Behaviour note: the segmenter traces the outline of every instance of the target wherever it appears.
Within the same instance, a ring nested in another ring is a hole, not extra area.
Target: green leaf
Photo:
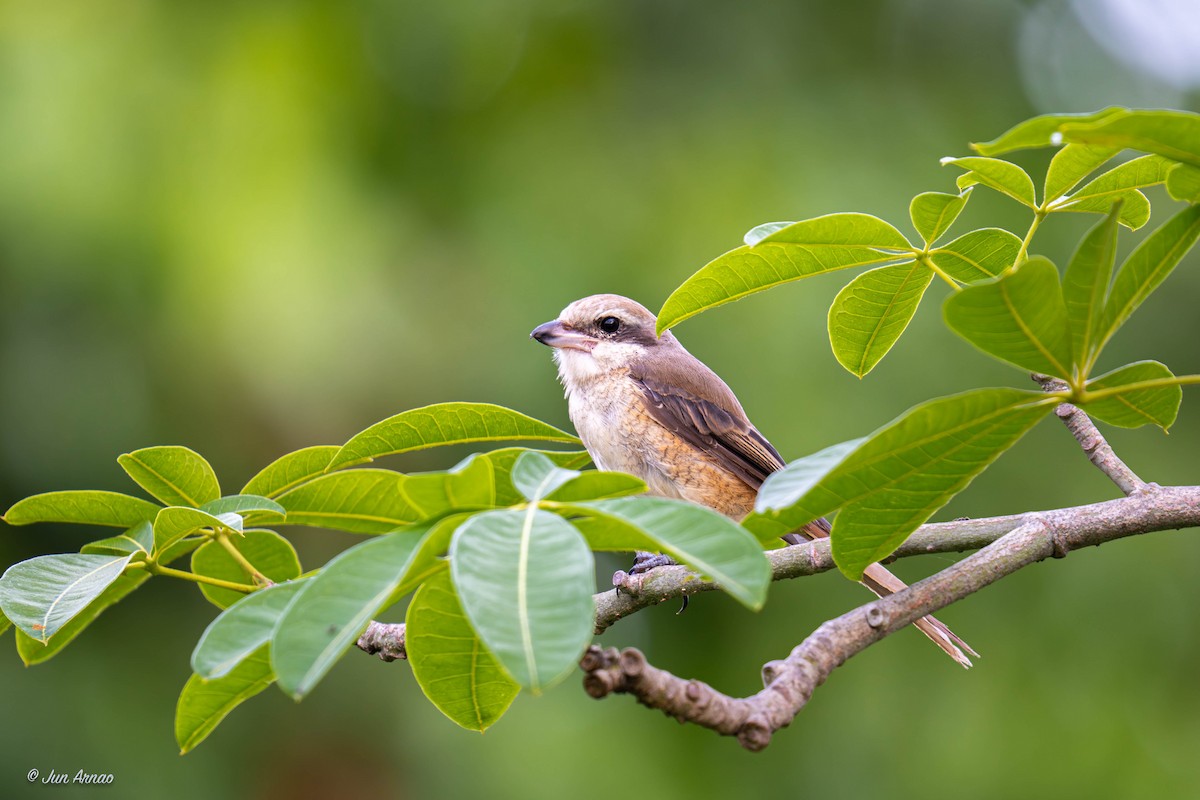
[[[290,542],[274,531],[262,529],[249,529],[241,536],[229,536],[230,542],[261,574],[276,584],[300,577],[302,570],[296,551]],[[253,580],[227,550],[216,541],[208,541],[193,553],[191,563],[193,573],[236,583],[253,584]],[[219,608],[228,608],[247,596],[236,591],[206,584],[197,585],[206,598]]]
[[[1178,164],[1167,173],[1166,188],[1173,199],[1186,201],[1190,203],[1200,203],[1200,168],[1185,164]]]
[[[835,444],[792,462],[768,476],[759,490],[754,513],[767,515],[787,508],[797,503],[830,472],[841,464],[848,456],[868,440],[864,437]]]
[[[1124,198],[1130,207],[1122,221],[1129,227],[1136,228],[1145,223],[1141,204],[1137,200],[1130,201],[1133,191],[1163,182],[1174,163],[1161,157],[1151,155],[1133,159],[1101,174],[1071,195],[1059,198],[1047,206],[1050,211],[1083,211],[1107,213],[1111,203],[1120,198]],[[1136,192],[1144,201],[1144,195]]]
[[[281,689],[297,700],[308,694],[357,639],[375,614],[383,607],[404,578],[429,526],[423,526],[368,540],[348,549],[329,562],[320,572],[306,581],[280,618],[272,639],[272,661]]]
[[[1131,230],[1139,230],[1149,219],[1151,211],[1148,199],[1139,190],[1128,190],[1123,192],[1084,197],[1077,201],[1050,210],[1058,211],[1107,214],[1115,204],[1120,203],[1121,208],[1118,220],[1120,224]]]
[[[910,251],[911,247],[903,235],[887,222],[869,215],[856,213],[840,213],[794,223],[774,231],[754,245],[737,248],[715,259],[690,277],[668,297],[658,315],[656,332],[661,332],[701,312],[790,281],[845,268],[886,263],[912,257],[883,250]]]
[[[207,680],[222,678],[269,642],[279,619],[288,605],[303,585],[303,581],[291,581],[274,585],[244,596],[213,620],[202,635],[192,654],[191,665],[197,676]]]
[[[104,611],[121,600],[151,577],[149,573],[140,570],[120,575],[105,590],[59,629],[52,639],[44,643],[20,630],[16,630],[16,644],[18,654],[27,667],[44,662],[54,656],[71,642]]]
[[[333,458],[327,469],[332,470],[351,465],[371,461],[378,457],[446,445],[489,441],[536,440],[578,444],[580,439],[550,425],[510,409],[491,404],[458,402],[438,404],[403,412],[373,425],[350,439]]]
[[[685,501],[655,497],[632,497],[573,504],[570,510],[584,515],[572,521],[594,550],[624,550],[635,549],[661,552],[719,584],[724,591],[752,610],[758,610],[763,605],[770,580],[770,569],[761,547],[752,535],[735,522],[712,510]]]
[[[999,278],[969,286],[949,297],[944,306],[944,318],[950,328],[985,353],[1024,369],[1048,374],[1071,380],[1071,342],[1064,302],[1057,269],[1047,260],[1035,257]]]
[[[341,448],[337,446],[313,446],[284,455],[269,465],[252,478],[242,490],[243,494],[254,495],[273,498],[305,482],[323,474],[335,455]]]
[[[917,195],[910,203],[910,217],[914,227],[927,246],[941,237],[957,218],[964,207],[971,193],[969,189],[957,194],[928,192]]]
[[[205,528],[230,530],[240,533],[242,529],[242,518],[234,513],[216,516],[195,508],[180,506],[170,506],[159,510],[153,524],[155,547],[155,552],[166,550],[173,544],[188,535]]]
[[[269,646],[265,645],[220,679],[209,681],[193,674],[184,686],[177,704],[175,727],[175,735],[183,755],[201,743],[235,707],[267,688],[273,681],[269,650]]]
[[[1052,159],[1046,174],[1043,203],[1048,203],[1057,199],[1070,190],[1089,174],[1113,157],[1119,151],[1113,148],[1100,148],[1078,144],[1070,144],[1060,149]]]
[[[483,509],[495,506],[494,470],[491,463],[480,454],[474,454],[448,471],[409,475],[400,482],[400,490],[410,505],[416,509],[422,518],[443,515],[452,510]]]
[[[982,389],[928,401],[912,409],[872,435],[791,505],[769,508],[764,515],[790,530],[841,509],[834,523],[832,535],[834,559],[845,574],[857,581],[867,565],[887,556],[904,539],[961,490],[1053,408],[1057,401],[1042,393],[1005,389]]]
[[[260,496],[243,494],[227,496],[207,502],[201,506],[201,510],[214,516],[230,513],[235,513],[244,517],[253,516],[257,519],[267,518],[271,521],[279,521],[283,519],[286,513],[284,507],[270,499]]]
[[[1079,404],[1089,415],[1113,425],[1126,428],[1136,428],[1146,424],[1154,424],[1166,432],[1175,421],[1182,398],[1182,389],[1178,384],[1130,390],[1101,399]],[[1091,392],[1133,384],[1144,381],[1173,378],[1171,371],[1164,365],[1156,361],[1140,361],[1117,369],[1088,382],[1086,391]]]
[[[1020,123],[992,141],[972,144],[972,149],[984,156],[994,156],[1021,149],[1044,147],[1061,144],[1061,137],[1056,135],[1064,124],[1093,122],[1117,115],[1127,113],[1128,109],[1112,106],[1096,112],[1081,114],[1050,114],[1038,116]]]
[[[129,528],[143,521],[154,519],[160,507],[154,503],[127,495],[113,492],[93,490],[73,491],[51,492],[32,496],[15,503],[3,516],[4,521],[13,526],[42,522],[63,522]]]
[[[938,268],[959,281],[971,283],[997,276],[1014,265],[1021,246],[1021,239],[1010,232],[999,228],[985,228],[969,232],[930,253],[930,258]]]
[[[416,521],[422,513],[410,504],[400,489],[401,482],[408,476],[390,470],[372,469],[358,469],[343,472],[331,473],[302,484],[278,496],[277,500],[287,511],[286,524],[315,526],[359,533],[385,533],[401,525]]]
[[[587,465],[592,460],[586,451],[556,451],[534,450],[516,447],[494,450],[481,455],[493,466],[496,497],[495,501],[497,506],[508,506],[523,502],[523,496],[513,483],[511,475],[517,459],[526,452],[535,452],[549,459],[557,466],[573,470]]]
[[[31,637],[44,644],[74,617],[100,596],[102,592],[120,576],[133,555],[116,556],[85,554],[63,554],[36,557],[10,566],[0,579],[0,604],[6,617],[16,626]]]
[[[975,182],[982,184],[1009,196],[1032,209],[1037,207],[1033,182],[1026,172],[1014,163],[993,158],[979,157],[948,158],[941,159],[941,164],[956,166],[971,173]]]
[[[0,611],[0,636],[13,626],[12,625],[11,621]]]
[[[519,456],[511,472],[511,479],[513,484],[525,499],[536,502],[542,499],[559,487],[583,473],[558,467],[546,456],[531,451]]]
[[[1183,209],[1144,239],[1124,262],[1114,281],[1106,304],[1098,338],[1098,347],[1102,347],[1142,303],[1165,279],[1200,237],[1200,206],[1193,205]]]
[[[933,272],[921,263],[908,262],[901,264],[876,268],[860,274],[840,291],[831,305],[828,316],[828,329],[833,352],[839,363],[850,372],[860,378],[870,372],[892,347],[911,321],[933,277]]]
[[[1115,258],[1120,204],[1115,204],[1108,216],[1089,231],[1081,241],[1067,268],[1062,289],[1071,336],[1073,359],[1081,372],[1086,372],[1094,362],[1099,350],[1100,327],[1104,310],[1105,298],[1111,278]]]
[[[531,506],[524,510],[497,510],[475,515],[457,529],[451,543],[451,576],[465,612],[489,651],[516,682],[536,694],[565,677],[573,668],[592,636],[594,621],[593,601],[594,567],[592,554],[579,532],[559,516]]]
[[[481,732],[496,722],[506,711],[519,692],[519,686],[509,678],[472,628],[453,589],[448,572],[443,571],[420,586],[407,610],[405,640],[408,657],[414,676],[428,699],[445,715],[463,728]]]
[[[1189,112],[1162,110],[1135,110],[1120,114],[1114,114],[1088,124],[1078,121],[1062,125],[1060,129],[1063,141],[1115,148],[1128,148],[1156,154],[1184,163],[1200,167],[1200,115]]]
[[[82,547],[80,552],[89,554],[118,555],[141,553],[150,554],[153,549],[153,529],[151,523],[146,520],[115,537],[110,537],[87,544]]]
[[[197,507],[221,496],[218,480],[210,464],[201,456],[188,448],[179,446],[157,446],[143,449],[119,456],[118,463],[133,480],[155,498],[168,505]]]

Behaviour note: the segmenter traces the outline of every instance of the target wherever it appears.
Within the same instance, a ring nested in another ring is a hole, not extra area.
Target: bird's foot
[[[630,574],[635,575],[643,574],[655,568],[663,566],[669,566],[677,564],[670,558],[661,554],[642,551],[636,551],[634,563],[630,570]]]

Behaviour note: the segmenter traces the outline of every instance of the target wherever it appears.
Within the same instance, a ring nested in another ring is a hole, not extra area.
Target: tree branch
[[[1070,403],[1060,403],[1054,412],[1063,422],[1079,443],[1088,459],[1111,479],[1125,495],[1131,495],[1144,489],[1147,485],[1119,458],[1087,414]],[[1062,392],[1069,388],[1065,381],[1036,373],[1031,376],[1047,392]]]
[[[748,698],[731,698],[700,682],[685,680],[648,665],[640,652],[590,649],[583,659],[585,689],[595,698],[614,693],[632,693],[642,704],[659,709],[681,721],[689,721],[738,738],[745,748],[758,751],[767,746],[774,732],[786,726],[802,710],[815,690],[837,667],[867,647],[925,615],[931,614],[1026,566],[1050,557],[1060,558],[1075,550],[1138,534],[1200,525],[1200,487],[1160,487],[1145,485],[1140,491],[1126,498],[1091,505],[1005,518],[1021,522],[994,542],[944,570],[897,593],[872,602],[825,623],[782,660],[769,663],[763,667],[764,690]],[[975,534],[994,530],[990,520],[987,525],[975,525]]]

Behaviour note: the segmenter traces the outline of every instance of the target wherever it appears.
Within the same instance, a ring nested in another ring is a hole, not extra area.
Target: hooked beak
[[[599,340],[566,327],[560,320],[554,320],[538,326],[531,332],[530,337],[545,345],[555,348],[579,350],[585,352],[591,352]]]

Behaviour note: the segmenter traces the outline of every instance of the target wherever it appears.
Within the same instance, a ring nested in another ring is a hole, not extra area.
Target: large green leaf
[[[1052,210],[1072,205],[1085,199],[1106,197],[1112,199],[1132,189],[1139,189],[1155,185],[1165,181],[1170,170],[1175,163],[1159,156],[1147,155],[1123,163],[1101,174],[1069,196],[1061,198],[1050,206]]]
[[[1104,312],[1097,340],[1100,348],[1170,273],[1200,237],[1200,206],[1193,205],[1185,208],[1149,235],[1125,260],[1112,285]]]
[[[525,498],[512,482],[512,472],[518,459],[525,453],[534,452],[546,457],[557,466],[572,470],[585,466],[592,460],[586,451],[546,451],[515,447],[495,450],[483,454],[482,457],[487,459],[493,468],[497,506],[508,506],[518,504]]]
[[[845,575],[857,580],[868,564],[883,558],[1013,444],[1055,405],[1055,400],[1042,393],[1007,389],[983,389],[931,400],[912,409],[872,435],[792,504],[776,505],[766,499],[758,512],[791,530],[840,509],[832,534],[834,558]]]
[[[980,157],[970,157],[956,158],[948,157],[941,160],[942,165],[953,165],[967,171],[973,176],[974,182],[985,185],[1011,197],[1031,208],[1037,208],[1033,181],[1022,168],[1010,162],[994,158]]]
[[[62,554],[41,556],[11,565],[0,579],[0,604],[6,617],[17,627],[31,637],[44,644],[72,619],[100,596],[119,576],[133,555],[118,556],[85,554]]]
[[[403,580],[428,528],[423,526],[368,540],[341,553],[312,578],[307,579],[279,620],[272,641],[272,661],[281,689],[298,700],[306,695],[354,643],[375,614],[385,605],[392,593]]]
[[[92,554],[117,555],[143,553],[148,556],[153,550],[153,529],[151,523],[147,521],[143,521],[118,536],[110,537],[92,542],[84,545],[79,552]]]
[[[985,228],[969,232],[930,252],[929,256],[937,267],[957,280],[970,283],[998,276],[1014,264],[1021,247],[1021,239],[1008,231],[997,228]]]
[[[646,484],[634,476],[619,472],[599,471],[582,472],[559,467],[542,453],[526,452],[518,458],[511,475],[514,484],[526,499],[533,501],[545,499],[560,502],[569,502],[641,494],[647,491]]]
[[[1066,270],[1062,290],[1071,336],[1073,357],[1081,372],[1086,372],[1099,353],[1100,331],[1106,296],[1111,278],[1117,245],[1118,219],[1121,210],[1119,205],[1114,205],[1109,215],[1086,234],[1081,241]]]
[[[243,494],[255,495],[273,498],[305,482],[323,474],[335,455],[341,448],[337,446],[313,446],[284,455],[263,469],[248,482],[242,490]]]
[[[268,645],[264,645],[222,678],[209,681],[193,674],[186,683],[177,703],[175,726],[175,735],[183,755],[202,742],[229,713],[238,705],[262,691],[272,683],[273,677]]]
[[[266,497],[244,494],[226,496],[204,503],[199,509],[205,512],[218,517],[223,514],[234,513],[244,517],[252,517],[263,520],[280,521],[284,518],[286,511],[281,505]]]
[[[592,554],[580,533],[562,518],[531,505],[527,509],[490,511],[474,516],[457,529],[451,543],[451,577],[468,618],[490,652],[517,683],[537,693],[565,677],[572,670],[591,638],[594,622],[594,566]]]
[[[418,520],[422,514],[405,497],[399,486],[406,476],[390,470],[372,469],[357,469],[328,474],[301,484],[277,496],[277,500],[287,511],[286,524],[314,526],[359,533],[385,533],[401,525]]]
[[[860,274],[840,291],[831,305],[828,316],[828,327],[831,345],[838,362],[853,374],[861,378],[871,371],[892,347],[911,321],[933,277],[933,272],[923,264],[908,262],[901,264],[876,268]]]
[[[830,472],[868,440],[863,437],[835,444],[789,463],[783,468],[769,475],[760,488],[756,501],[755,514],[770,515],[774,511],[787,508],[797,503]]]
[[[3,516],[4,521],[13,526],[42,522],[61,522],[130,528],[143,521],[154,519],[159,510],[160,506],[145,500],[114,492],[93,490],[53,491],[32,496],[17,502]]]
[[[1115,148],[1128,148],[1156,154],[1180,162],[1200,167],[1200,115],[1189,112],[1166,110],[1135,110],[1120,114],[1116,114],[1086,124],[1080,121],[1064,124],[1060,128],[1063,141]]]
[[[1128,109],[1122,107],[1112,106],[1096,112],[1077,114],[1047,114],[1023,121],[991,141],[972,144],[972,149],[984,156],[994,156],[1021,149],[1044,147],[1061,144],[1062,138],[1058,131],[1066,124],[1093,122],[1113,116],[1128,113]]]
[[[222,529],[240,533],[243,527],[242,517],[235,513],[213,515],[195,508],[183,506],[170,506],[159,510],[153,524],[155,552],[163,551],[186,536],[202,529]]]
[[[971,189],[956,194],[934,192],[928,192],[917,195],[910,203],[910,217],[914,227],[927,246],[939,239],[958,217],[970,196]]]
[[[1071,341],[1058,273],[1054,265],[1042,258],[1031,258],[1016,269],[997,279],[972,285],[949,297],[944,306],[944,318],[950,328],[984,352],[1023,369],[1045,373],[1069,380],[1071,376]]]
[[[279,619],[296,594],[303,585],[303,581],[291,581],[274,585],[244,596],[213,620],[205,630],[192,653],[191,664],[193,671],[201,678],[211,680],[223,677],[269,642]]]
[[[1128,190],[1123,192],[1082,198],[1076,202],[1051,210],[1056,211],[1108,214],[1115,203],[1120,202],[1121,207],[1118,219],[1120,224],[1131,230],[1138,230],[1148,222],[1151,213],[1150,202],[1140,190]]]
[[[331,470],[372,460],[378,457],[446,445],[489,441],[536,440],[579,444],[578,438],[541,421],[504,407],[489,404],[456,402],[432,405],[403,412],[373,425],[350,439],[334,457],[327,468]]]
[[[886,263],[912,257],[888,251],[910,251],[911,247],[903,235],[887,222],[869,215],[856,213],[840,213],[789,224],[772,232],[751,246],[740,247],[717,258],[692,275],[667,298],[657,317],[657,329],[659,333],[703,311],[790,281],[845,268]]]
[[[1082,403],[1081,407],[1091,416],[1113,425],[1128,428],[1136,428],[1146,424],[1155,424],[1165,432],[1175,421],[1182,398],[1182,391],[1180,385],[1164,385],[1121,392],[1101,399]],[[1175,377],[1166,366],[1156,361],[1141,361],[1119,368],[1088,382],[1086,391],[1095,392],[1130,385],[1145,381],[1167,379]]]
[[[442,515],[452,510],[483,509],[495,506],[495,476],[492,464],[481,454],[474,454],[448,471],[409,475],[400,482],[400,490],[411,506],[416,509],[421,517]]]
[[[1051,160],[1045,179],[1043,204],[1049,203],[1057,199],[1072,189],[1085,177],[1113,157],[1118,151],[1113,148],[1101,148],[1078,144],[1071,144],[1060,149]]]
[[[230,543],[263,576],[276,583],[297,578],[302,571],[296,551],[290,542],[274,531],[262,529],[249,529],[241,536],[229,536]],[[236,583],[253,584],[252,577],[218,541],[208,541],[193,553],[191,563],[192,573]],[[219,608],[227,608],[245,598],[246,594],[220,587],[201,583],[197,585],[207,599]]]
[[[578,503],[571,506],[569,511],[582,514],[572,521],[595,550],[645,550],[662,552],[717,583],[731,596],[754,611],[762,607],[770,580],[770,570],[760,545],[743,527],[714,511],[685,501],[654,497],[633,497]]]
[[[197,453],[188,448],[179,446],[157,446],[142,449],[118,456],[118,462],[128,475],[152,496],[167,505],[198,507],[221,496],[218,480],[210,464]]]
[[[1200,168],[1185,164],[1177,164],[1169,171],[1166,182],[1166,187],[1171,197],[1178,200],[1182,200],[1192,203],[1200,203]]]
[[[463,728],[482,732],[496,722],[508,708],[519,692],[519,687],[503,670],[471,626],[454,591],[447,571],[442,571],[422,584],[412,599],[406,614],[405,644],[413,674],[428,699],[445,715]]]
[[[105,610],[118,602],[150,578],[150,573],[140,570],[120,575],[110,584],[100,594],[59,629],[52,639],[44,643],[20,630],[16,630],[16,643],[18,655],[27,666],[44,662],[58,653],[72,641]]]

